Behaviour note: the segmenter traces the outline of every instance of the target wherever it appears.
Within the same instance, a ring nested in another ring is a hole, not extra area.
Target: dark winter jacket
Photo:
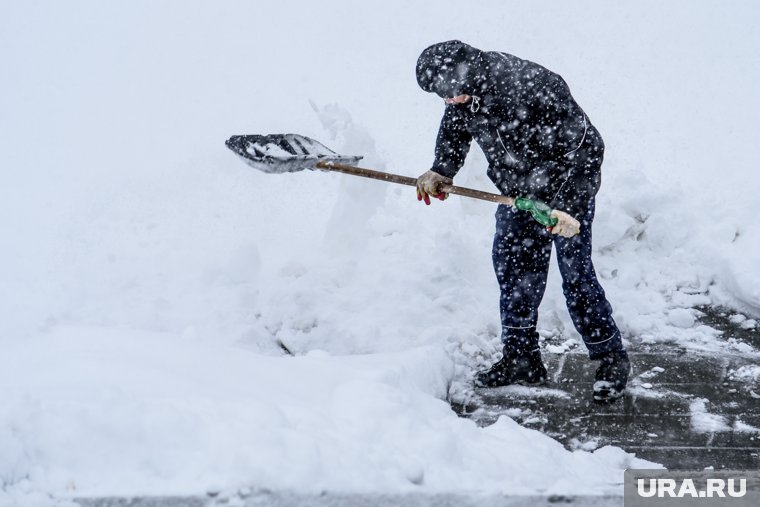
[[[554,208],[578,217],[599,188],[604,146],[602,138],[572,96],[566,83],[560,76],[539,65],[505,53],[480,51],[459,41],[449,41],[428,47],[420,56],[417,66],[417,80],[423,90],[435,93],[444,98],[467,94],[473,97],[470,103],[446,106],[438,135],[432,170],[453,179],[463,164],[472,139],[481,147],[489,164],[488,175],[503,195],[528,197],[544,201]]]

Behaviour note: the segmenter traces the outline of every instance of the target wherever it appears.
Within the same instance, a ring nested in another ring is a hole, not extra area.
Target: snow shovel
[[[307,137],[296,134],[272,134],[268,135],[238,135],[230,137],[225,143],[227,147],[243,159],[248,165],[267,173],[297,172],[305,169],[331,171],[416,187],[417,179],[410,177],[353,166],[363,157],[359,156],[347,156],[336,153],[319,142]],[[453,185],[441,185],[439,189],[446,193],[509,205],[531,213],[535,220],[546,227],[552,227],[557,224],[557,219],[551,216],[551,208],[542,202],[520,197],[516,198]]]

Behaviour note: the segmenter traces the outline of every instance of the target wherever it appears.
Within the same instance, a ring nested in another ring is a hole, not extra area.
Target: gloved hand
[[[554,227],[548,230],[553,234],[558,234],[566,238],[570,238],[576,235],[580,232],[580,223],[572,216],[565,212],[553,209],[550,215],[557,218],[558,222]]]
[[[441,175],[431,170],[430,170],[421,175],[417,180],[417,195],[418,201],[424,200],[426,205],[430,205],[430,195],[442,201],[448,197],[448,194],[440,190],[440,185],[453,185],[453,179]]]

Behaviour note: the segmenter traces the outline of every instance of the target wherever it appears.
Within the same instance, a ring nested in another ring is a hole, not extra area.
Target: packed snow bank
[[[0,408],[0,442],[0,479],[9,493],[41,491],[67,496],[205,493],[208,489],[269,488],[314,492],[329,490],[366,492],[413,491],[498,491],[515,494],[619,492],[623,468],[652,465],[610,447],[593,452],[567,452],[558,442],[505,418],[485,430],[455,416],[443,398],[454,369],[441,347],[417,348],[394,354],[334,356],[316,350],[302,357],[267,357],[236,346],[213,346],[171,334],[69,326],[7,347],[4,353],[13,358],[0,373],[0,387],[5,401]]]

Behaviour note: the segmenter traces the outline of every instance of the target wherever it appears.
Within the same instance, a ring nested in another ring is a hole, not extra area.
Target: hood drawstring
[[[470,109],[472,113],[476,113],[480,108],[480,97],[474,96],[475,95],[471,96],[471,102]]]

